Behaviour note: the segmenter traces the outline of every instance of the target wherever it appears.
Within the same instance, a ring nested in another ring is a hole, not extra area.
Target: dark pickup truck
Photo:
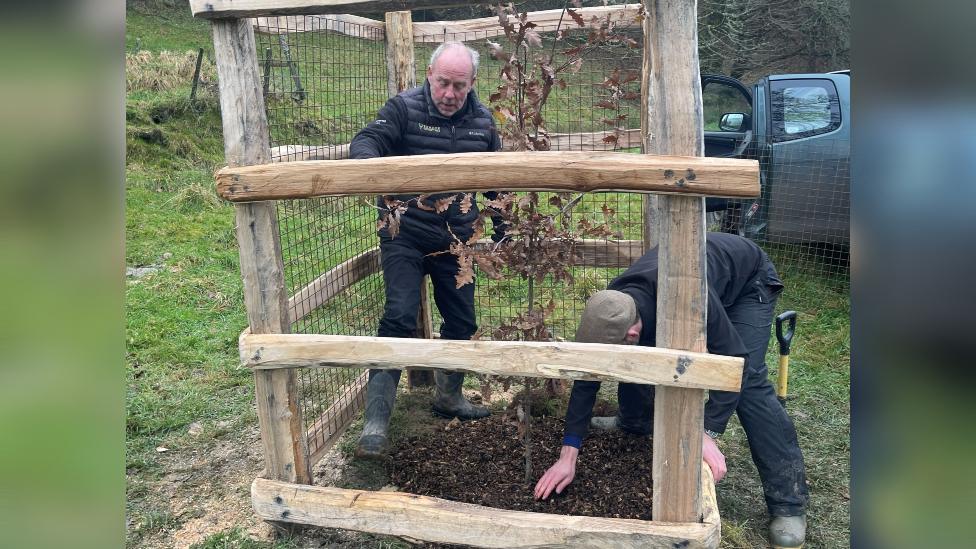
[[[707,199],[707,208],[722,230],[737,233],[755,240],[782,243],[818,243],[847,247],[850,239],[850,70],[829,73],[770,75],[747,87],[737,80],[726,76],[702,74],[705,156],[759,159],[762,196],[756,200]]]

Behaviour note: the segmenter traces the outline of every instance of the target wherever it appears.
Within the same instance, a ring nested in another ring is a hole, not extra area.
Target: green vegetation
[[[127,547],[175,546],[173,534],[203,513],[224,515],[227,502],[243,502],[242,524],[218,528],[193,546],[201,548],[285,548],[295,546],[287,537],[275,542],[253,539],[243,522],[249,517],[247,485],[260,466],[254,433],[256,424],[252,376],[238,364],[237,337],[246,324],[234,228],[234,209],[214,195],[213,172],[223,164],[223,146],[211,57],[205,60],[205,84],[191,103],[185,55],[163,56],[160,51],[185,52],[212,48],[208,22],[192,20],[185,5],[155,13],[149,1],[128,10],[126,49],[135,57],[137,46],[149,54],[130,61],[128,79],[140,83],[126,94],[126,266],[145,268],[150,274],[126,277],[126,387]],[[849,531],[849,415],[850,309],[846,288],[831,280],[785,270],[788,287],[777,310],[795,309],[801,313],[792,354],[789,409],[796,422],[807,461],[812,498],[809,548],[845,545]],[[336,113],[334,128],[325,124],[326,115],[356,85],[356,80],[307,100],[302,109],[283,109],[294,102],[288,95],[272,100],[282,108],[272,133],[277,142],[315,143],[302,119],[313,122],[322,135],[337,135],[335,142],[346,142],[365,117],[372,116],[385,94],[385,76],[372,76],[346,52],[332,62],[348,64],[343,75],[358,75],[381,87],[366,94],[361,106]],[[734,422],[721,445],[729,457],[730,473],[718,490],[723,521],[723,547],[760,546],[766,521],[761,491],[742,431]],[[282,221],[289,264],[313,265],[309,272],[289,272],[288,286],[300,287],[329,267],[314,249],[302,249],[300,230],[325,234],[349,250],[373,233],[368,206],[359,215],[335,206],[349,218],[325,224],[314,217],[331,206],[322,203],[299,228]],[[571,334],[576,306],[614,274],[610,269],[580,271],[573,289],[545,289],[568,304],[555,315],[559,335]],[[478,281],[487,289],[479,310],[484,323],[492,323],[508,308],[520,308],[524,289],[513,281]],[[350,290],[350,306],[340,312],[350,334],[362,332],[378,300],[366,283]],[[568,90],[558,128],[550,123],[551,131],[566,131],[572,120],[592,120],[593,113],[573,104],[594,91],[586,81]],[[638,235],[639,200],[631,197],[614,202],[624,239]],[[402,401],[394,420],[394,432],[408,432],[424,421],[411,416],[411,408],[425,409],[423,393]],[[328,74],[324,62],[319,73],[310,64],[300,67],[308,89],[322,87]],[[358,546],[401,547],[401,542],[362,535]],[[580,206],[586,212],[596,212],[603,198]],[[776,371],[775,343],[768,356],[772,376]],[[202,510],[173,507],[181,499]],[[319,320],[309,317],[306,329],[314,330]],[[288,69],[276,67],[278,84]],[[326,55],[329,40],[316,45]],[[327,543],[336,533],[319,532]],[[347,438],[339,450],[352,451]]]

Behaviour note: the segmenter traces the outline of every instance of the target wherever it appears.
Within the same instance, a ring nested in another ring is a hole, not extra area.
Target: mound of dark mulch
[[[538,502],[533,497],[534,484],[559,456],[564,421],[552,418],[533,418],[532,443],[533,470],[530,484],[524,482],[524,449],[515,419],[502,415],[494,415],[485,419],[444,426],[428,435],[400,440],[393,450],[393,459],[389,466],[390,482],[402,491],[502,509],[601,517],[651,519],[651,440],[620,433],[593,433],[585,441],[578,461],[575,481],[560,494]]]

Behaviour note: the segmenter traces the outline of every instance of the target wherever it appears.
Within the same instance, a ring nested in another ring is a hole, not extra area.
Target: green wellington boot
[[[444,372],[437,370],[434,374],[436,386],[436,394],[433,406],[433,413],[441,417],[450,419],[455,417],[463,421],[487,417],[490,413],[486,407],[474,405],[464,398],[461,390],[464,378],[464,372]]]
[[[356,457],[361,458],[376,459],[385,457],[388,444],[387,431],[394,402],[397,384],[399,379],[400,371],[392,370],[383,370],[371,375],[367,387],[367,395],[364,427],[355,452]]]
[[[769,538],[771,546],[775,549],[798,549],[802,547],[805,541],[806,520],[805,515],[800,515],[796,516],[774,517],[771,521],[769,527]]]

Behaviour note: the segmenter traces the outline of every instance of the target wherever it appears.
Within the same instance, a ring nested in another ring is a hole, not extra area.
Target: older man
[[[805,538],[805,507],[808,499],[804,465],[794,425],[782,407],[768,378],[765,360],[776,299],[784,287],[767,255],[752,241],[732,234],[709,233],[706,240],[708,300],[707,323],[707,345],[709,353],[745,357],[741,392],[710,391],[703,424],[703,457],[718,482],[726,473],[726,461],[715,441],[724,431],[733,412],[738,414],[762,482],[767,506],[772,519],[769,528],[770,543],[777,548],[801,548]],[[658,263],[657,249],[652,249],[610,283],[609,289],[596,293],[587,301],[575,341],[655,346]],[[540,479],[535,488],[535,498],[547,498],[553,491],[560,493],[574,478],[577,458],[589,428],[618,429],[641,437],[653,433],[653,386],[625,383],[618,384],[619,413],[616,417],[590,418],[600,382],[575,381],[565,420],[564,437],[560,458]]]
[[[415,335],[423,275],[429,275],[433,285],[435,301],[443,320],[439,333],[443,339],[468,340],[476,331],[473,284],[455,288],[455,276],[459,266],[455,256],[445,252],[454,239],[467,240],[473,233],[473,223],[478,214],[477,206],[464,204],[463,195],[447,193],[427,196],[405,195],[378,198],[381,218],[390,204],[407,203],[408,207],[400,216],[396,235],[386,225],[378,231],[387,301],[378,331],[380,337],[411,337]],[[490,112],[479,101],[473,87],[476,78],[479,55],[459,42],[448,42],[433,51],[424,85],[403,92],[389,100],[379,112],[379,116],[356,135],[351,144],[351,157],[359,159],[386,156],[499,151],[501,143]],[[387,447],[387,431],[400,374],[400,370],[370,370],[364,429],[356,450],[356,456],[373,458],[383,456]],[[435,376],[437,390],[433,408],[437,415],[465,420],[488,416],[488,409],[472,404],[463,397],[461,390],[464,374],[437,372]],[[496,226],[494,238],[501,238],[501,226]],[[484,193],[491,199],[495,193]]]

